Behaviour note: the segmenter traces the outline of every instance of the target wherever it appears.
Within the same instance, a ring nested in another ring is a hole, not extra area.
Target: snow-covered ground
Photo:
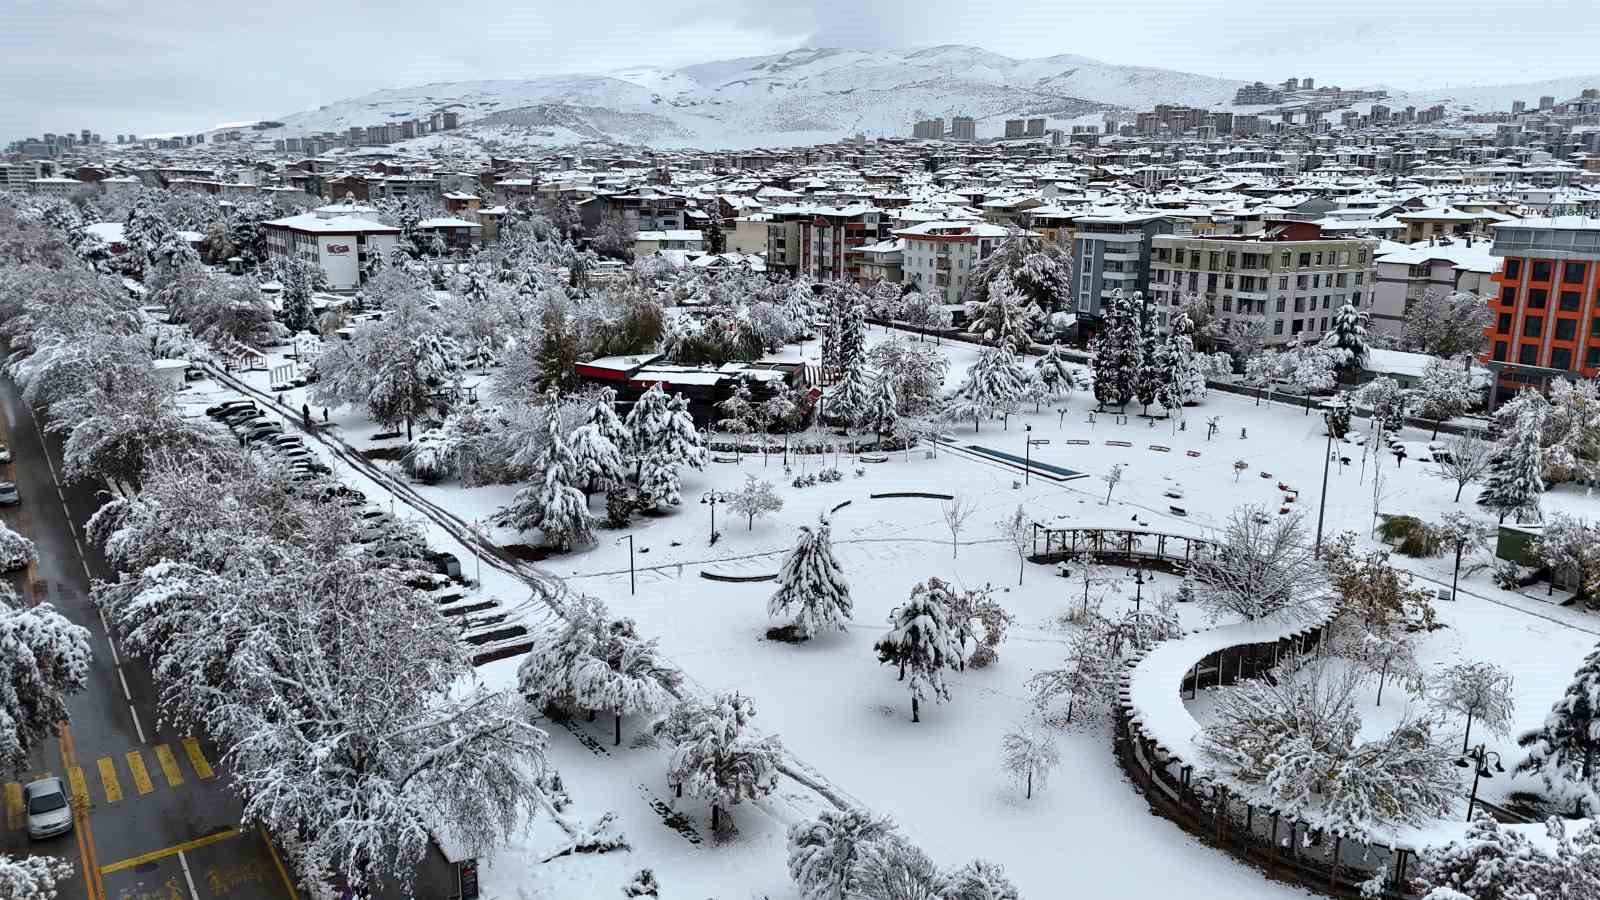
[[[1033,459],[1098,477],[1117,463],[1127,468],[1109,503],[1099,477],[1056,483],[963,453],[915,451],[873,464],[843,458],[841,482],[794,489],[780,459],[752,456],[685,474],[683,507],[632,526],[639,589],[629,594],[629,543],[606,531],[595,548],[549,559],[541,568],[637,620],[700,693],[737,689],[754,698],[761,729],[780,735],[796,761],[845,796],[896,818],[904,832],[946,867],[980,856],[1001,863],[1028,898],[1059,896],[1064,877],[1098,895],[1135,898],[1177,896],[1289,897],[1303,893],[1273,882],[1152,815],[1117,767],[1104,725],[1059,735],[1063,765],[1046,790],[1027,801],[1000,767],[1000,736],[1029,712],[1028,676],[1060,662],[1067,636],[1049,623],[1077,599],[1082,584],[1030,563],[1017,585],[1018,558],[995,524],[1019,505],[1037,523],[1118,526],[1136,519],[1153,529],[1193,532],[1219,527],[1238,504],[1283,505],[1280,482],[1294,489],[1313,529],[1326,440],[1318,417],[1214,390],[1179,423],[1087,416],[1094,400],[1082,392],[1059,409],[953,431],[953,441],[1023,456],[1026,425],[1051,444],[1032,448]],[[627,745],[643,722],[625,721],[623,748],[610,747],[611,722],[550,726],[552,757],[562,770],[581,820],[615,810],[631,851],[537,863],[562,837],[549,823],[538,824],[484,866],[486,897],[609,896],[638,868],[655,868],[668,896],[797,898],[784,870],[784,829],[825,804],[815,792],[786,778],[774,798],[733,810],[740,834],[728,844],[712,846],[705,802],[672,798],[664,784],[666,753]],[[1436,604],[1443,627],[1424,640],[1424,661],[1489,660],[1511,670],[1517,679],[1517,729],[1537,723],[1600,631],[1600,619],[1546,602],[1539,590],[1517,595],[1465,577],[1460,602]],[[994,666],[953,675],[951,703],[924,707],[920,724],[911,723],[907,692],[871,650],[891,609],[931,575],[969,586],[991,584],[1017,621]],[[798,528],[846,501],[832,519],[835,549],[850,582],[856,615],[850,631],[796,646],[764,640],[771,582],[735,584],[706,581],[699,573],[775,573]],[[1371,532],[1375,465],[1383,466],[1378,508],[1430,518],[1449,509],[1471,509],[1476,486],[1452,504],[1456,486],[1413,457],[1397,468],[1393,456],[1362,466],[1360,446],[1344,444],[1353,464],[1329,473],[1325,531]],[[710,508],[696,502],[705,490],[732,490],[749,473],[776,483],[785,507],[752,528],[718,509],[719,542],[708,545]],[[448,483],[414,489],[470,526],[510,498],[513,485],[465,490]],[[870,499],[872,493],[908,491],[963,493],[981,507],[962,532],[956,557],[936,499]],[[536,628],[548,622],[517,578],[485,564],[481,591],[509,601]],[[354,410],[334,410],[331,431],[356,447],[369,447],[378,428]],[[1565,486],[1545,496],[1545,506],[1595,518],[1600,506],[1583,492]],[[467,576],[475,574],[471,551],[444,529],[423,519],[431,544],[461,556]],[[704,841],[696,846],[664,824],[651,801],[682,811]],[[1449,561],[1397,558],[1395,562],[1425,577],[1449,581]],[[953,387],[977,354],[970,345],[946,344]],[[493,686],[513,683],[517,659],[485,665],[478,674]],[[342,463],[335,470],[381,503],[381,485]],[[1396,689],[1368,717],[1375,727],[1397,713],[1404,699]],[[1134,602],[1130,577],[1105,599],[1109,611]],[[1171,576],[1159,575],[1143,589],[1145,599],[1176,587]],[[1504,777],[1484,784],[1484,796],[1499,798],[1514,784]],[[537,542],[502,530],[488,533],[501,544]],[[1513,760],[1513,742],[1476,733]],[[793,458],[793,473],[817,470],[821,460]],[[218,395],[203,381],[193,393],[197,406]],[[1205,624],[1198,610],[1183,608],[1186,625]],[[291,390],[283,402],[298,411],[303,391]],[[252,371],[245,379],[264,389],[268,373]],[[1408,429],[1404,438],[1426,444],[1427,433]],[[1215,416],[1219,428],[1208,441],[1206,422]],[[575,731],[607,752],[591,752]],[[1234,461],[1250,466],[1237,479]]]

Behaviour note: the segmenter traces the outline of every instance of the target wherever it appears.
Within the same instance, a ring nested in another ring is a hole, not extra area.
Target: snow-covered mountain
[[[1116,65],[1073,55],[1018,60],[971,46],[946,45],[910,50],[802,49],[777,55],[724,60],[676,68],[635,67],[598,74],[444,83],[381,91],[280,118],[286,127],[267,136],[293,135],[423,117],[440,110],[459,111],[469,133],[510,143],[559,144],[596,139],[656,146],[728,147],[779,146],[824,142],[859,133],[870,136],[905,135],[917,119],[966,115],[976,118],[979,137],[1001,134],[1005,118],[1048,117],[1053,128],[1070,120],[1093,121],[1106,110],[1144,110],[1159,102],[1227,109],[1240,82],[1158,68]],[[1542,93],[1564,100],[1600,81],[1600,75],[1527,84],[1393,93],[1390,105],[1445,103],[1455,108],[1508,108],[1511,98],[1535,102]]]
[[[464,122],[488,128],[507,126],[507,134],[523,131],[552,144],[596,138],[661,146],[742,147],[811,143],[861,133],[871,136],[908,134],[915,119],[968,114],[978,120],[979,135],[1000,133],[1005,118],[1043,116],[1062,121],[1117,108],[1147,108],[1157,101],[1218,106],[1227,104],[1239,82],[1162,69],[1114,65],[1070,54],[1020,61],[974,47],[950,45],[903,51],[832,49],[801,49],[778,55],[718,61],[678,68],[637,67],[597,74],[432,84],[381,91],[277,119],[288,135],[425,116],[437,110],[458,110]]]

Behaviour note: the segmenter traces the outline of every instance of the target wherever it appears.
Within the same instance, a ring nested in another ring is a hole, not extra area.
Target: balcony
[[[951,259],[947,256],[939,256],[935,262],[935,267],[937,271],[948,272],[951,268]]]

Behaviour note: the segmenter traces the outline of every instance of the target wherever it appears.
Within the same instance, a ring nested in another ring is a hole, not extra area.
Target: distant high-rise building
[[[915,122],[913,128],[913,137],[919,139],[942,139],[944,135],[944,124],[942,119],[934,118]]]
[[[1304,77],[1301,82],[1301,88],[1308,91],[1314,89],[1314,79],[1311,77]]]
[[[1544,95],[1539,98],[1539,109],[1542,111],[1548,111],[1553,109],[1555,104],[1555,97],[1550,95]]]
[[[1282,90],[1286,92],[1291,92],[1298,91],[1300,88],[1299,78],[1289,78],[1282,83]]]
[[[950,131],[949,135],[951,140],[971,142],[975,140],[975,119],[968,116],[956,116],[951,119]]]
[[[1029,118],[1026,123],[1026,136],[1031,137],[1040,137],[1044,136],[1047,122],[1047,118]]]
[[[116,140],[119,145],[126,143],[126,135],[122,134],[118,134],[116,137]]]
[[[1514,115],[1518,115],[1523,114],[1526,110],[1526,102],[1522,100],[1517,100],[1512,102],[1511,107],[1511,113]]]
[[[1010,119],[1005,121],[1005,138],[1016,138],[1024,136],[1026,125],[1025,119]]]
[[[447,111],[443,113],[443,130],[452,130],[459,127],[460,121],[459,113],[451,111]]]
[[[80,131],[80,142],[84,145],[92,144],[92,132],[86,128]]]
[[[1238,89],[1235,94],[1234,105],[1268,105],[1282,102],[1282,91],[1270,87],[1259,81]]]

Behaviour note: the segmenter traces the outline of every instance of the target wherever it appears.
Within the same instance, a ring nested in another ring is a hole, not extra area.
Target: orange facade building
[[[1600,372],[1600,219],[1575,216],[1518,220],[1495,225],[1492,255],[1502,258],[1501,267],[1490,279],[1497,293],[1488,301],[1493,317],[1486,328],[1490,345],[1482,361],[1499,370],[1501,392],[1527,386],[1542,389],[1552,377],[1591,378]]]

